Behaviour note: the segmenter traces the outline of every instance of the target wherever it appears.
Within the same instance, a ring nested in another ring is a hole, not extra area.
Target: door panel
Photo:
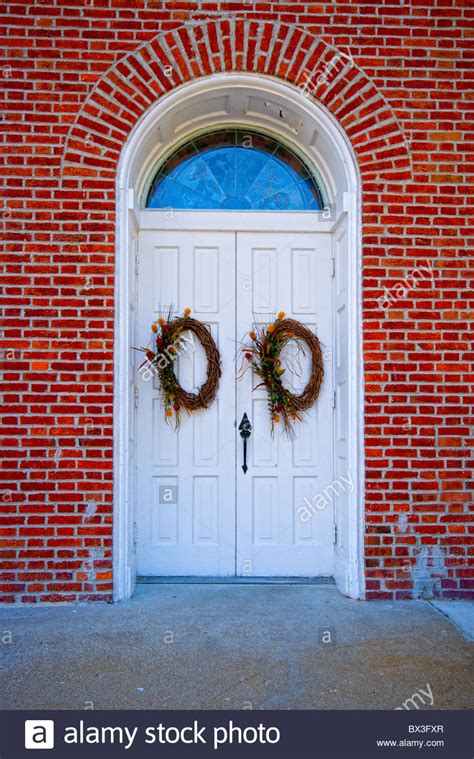
[[[143,373],[138,381],[138,503],[138,573],[144,575],[203,575],[226,576],[235,573],[235,383],[234,374],[235,334],[235,234],[230,232],[149,232],[140,233],[140,252],[138,315],[138,332],[141,343],[151,335],[150,323],[171,306],[180,314],[186,306],[192,308],[192,316],[209,324],[221,354],[222,370],[217,399],[210,409],[182,415],[179,430],[165,423],[157,378]],[[205,379],[206,363],[203,348],[195,339],[186,352],[177,359],[176,372],[182,386],[189,390],[197,389]]]
[[[246,474],[242,471],[242,441],[238,441],[237,492],[237,575],[262,576],[312,576],[332,574],[333,511],[331,498],[324,495],[324,489],[333,482],[332,417],[331,399],[332,387],[332,304],[330,235],[322,233],[242,233],[237,234],[237,337],[243,339],[255,322],[270,323],[279,310],[304,323],[318,335],[324,349],[325,379],[317,403],[305,416],[304,422],[295,423],[295,439],[289,440],[278,428],[272,438],[265,388],[256,388],[257,382],[249,371],[237,385],[237,421],[246,411],[253,426],[249,444],[249,468]],[[301,393],[309,375],[309,363],[306,357],[301,360],[301,376],[287,372],[289,386]],[[300,371],[296,360],[289,355],[288,359],[296,372]]]

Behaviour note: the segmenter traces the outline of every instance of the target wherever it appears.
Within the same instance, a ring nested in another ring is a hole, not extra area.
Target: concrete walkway
[[[418,694],[405,708],[455,709],[472,707],[472,645],[448,619],[427,602],[360,602],[344,598],[333,586],[226,586],[165,585],[139,586],[133,599],[122,604],[11,609],[0,610],[2,641],[1,708],[96,709],[120,708],[187,709],[334,709],[394,709]]]
[[[430,603],[443,613],[469,638],[474,641],[474,602],[466,600],[458,601],[433,601]]]

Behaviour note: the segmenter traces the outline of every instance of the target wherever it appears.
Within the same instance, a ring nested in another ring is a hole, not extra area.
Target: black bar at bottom
[[[442,759],[473,759],[472,714],[466,711],[166,711],[4,711],[0,712],[0,759],[32,759],[31,750],[37,748],[46,751],[41,756],[61,759],[99,757],[154,757],[158,758],[205,757],[230,757],[291,759],[298,757],[317,759],[369,759],[381,757],[430,757]]]

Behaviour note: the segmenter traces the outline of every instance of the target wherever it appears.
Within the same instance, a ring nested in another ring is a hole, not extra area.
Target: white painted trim
[[[128,268],[124,260],[127,254],[128,227],[134,222],[129,217],[127,192],[119,191],[117,201],[116,257],[115,304],[114,375],[115,380],[114,395],[114,455],[113,520],[113,557],[114,601],[129,597],[132,592],[130,578],[126,575],[129,562],[127,541],[129,500],[127,471],[129,430],[128,413],[128,403],[123,403],[119,400],[128,395],[128,356],[129,312],[127,307],[129,296],[129,285]]]
[[[178,211],[141,209],[138,215],[140,230],[199,230],[230,231],[268,231],[330,232],[336,227],[338,218],[330,221],[324,220],[321,213],[307,212],[243,211]]]
[[[128,241],[132,224],[157,225],[161,229],[173,229],[163,217],[163,212],[139,210],[140,200],[153,168],[170,148],[189,134],[218,125],[236,124],[266,130],[304,154],[321,179],[328,201],[334,208],[334,220],[344,211],[349,215],[350,349],[350,375],[349,412],[350,416],[349,459],[358,496],[355,510],[350,515],[350,571],[341,591],[356,598],[364,597],[363,543],[364,486],[362,325],[361,316],[361,200],[360,178],[356,160],[347,136],[331,114],[295,86],[267,76],[225,73],[204,77],[180,86],[157,101],[137,123],[123,149],[117,173],[117,213],[114,365],[115,369],[114,424],[114,475],[113,544],[114,600],[130,597],[133,587],[130,527],[133,523],[134,503],[128,492],[129,388],[129,288]],[[308,222],[316,231],[332,231],[335,221],[320,222],[317,215],[300,212],[303,232]],[[214,212],[215,229],[226,229],[231,217],[227,212]],[[292,116],[287,122],[276,120],[274,103],[280,104]],[[233,229],[241,229],[245,219],[233,213]],[[261,213],[259,225],[262,229],[265,211]],[[223,104],[231,102],[231,108],[226,111]],[[323,230],[317,224],[331,225]],[[283,213],[279,224],[285,226]],[[266,103],[273,105],[266,113]],[[148,216],[158,213],[161,218]]]
[[[349,250],[349,279],[351,286],[349,301],[349,347],[351,355],[351,373],[349,406],[350,414],[350,464],[355,474],[355,491],[357,495],[357,507],[354,514],[350,514],[352,522],[350,530],[351,542],[350,554],[352,571],[349,573],[347,595],[356,598],[365,598],[365,551],[364,547],[365,531],[365,462],[364,439],[364,366],[363,362],[362,279],[362,190],[346,194],[347,205],[350,209],[348,216],[349,227],[348,236],[352,249]]]

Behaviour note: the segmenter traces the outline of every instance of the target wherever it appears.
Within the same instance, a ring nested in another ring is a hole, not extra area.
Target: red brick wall
[[[470,593],[468,511],[471,501],[468,411],[472,396],[468,328],[468,165],[468,67],[466,53],[470,11],[466,0],[395,0],[345,3],[189,2],[150,0],[89,0],[81,3],[27,0],[1,5],[4,37],[2,130],[3,142],[4,319],[3,473],[1,523],[3,601],[110,600],[112,591],[112,445],[115,168],[121,149],[136,120],[161,94],[184,81],[223,69],[268,72],[300,85],[326,76],[310,93],[325,104],[346,130],[359,161],[363,188],[363,321],[366,406],[366,570],[368,598],[467,597]]]

